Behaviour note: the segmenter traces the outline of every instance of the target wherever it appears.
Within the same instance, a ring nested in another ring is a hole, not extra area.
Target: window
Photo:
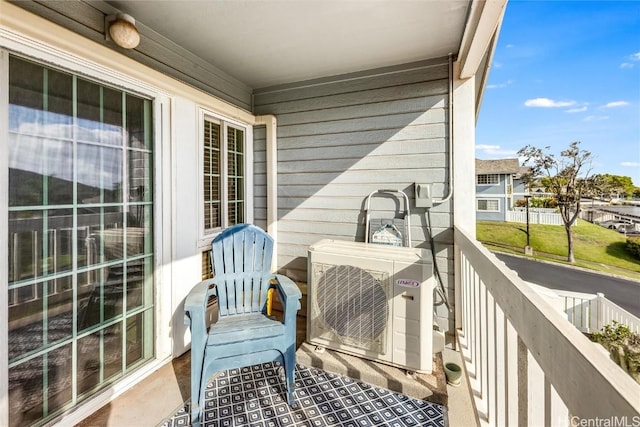
[[[8,277],[2,278],[9,291],[8,324],[9,402],[9,425],[45,424],[59,414],[72,408],[115,381],[122,378],[154,356],[153,219],[153,163],[152,100],[73,74],[10,55],[8,71],[8,171],[2,171],[8,178]]]
[[[492,211],[496,212],[499,211],[499,200],[497,199],[480,199],[478,200],[477,201],[477,210],[480,211]]]
[[[479,174],[481,175],[477,175],[477,185],[495,185],[499,184],[499,175],[497,174]]]
[[[209,236],[222,229],[240,223],[247,222],[247,216],[245,198],[247,192],[246,181],[247,159],[246,128],[223,120],[205,116],[203,122],[203,211],[203,224],[204,236]]]
[[[221,213],[221,175],[220,171],[221,155],[220,125],[209,120],[205,120],[204,127],[204,162],[203,166],[204,186],[204,227],[205,231],[212,230],[221,227],[222,222]]]

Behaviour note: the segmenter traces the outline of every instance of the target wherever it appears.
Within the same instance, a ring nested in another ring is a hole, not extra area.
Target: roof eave
[[[460,72],[458,78],[465,79],[476,76],[476,120],[478,114],[493,57],[497,44],[499,31],[501,26],[506,8],[507,0],[491,0],[485,1],[473,0],[467,20],[467,24],[462,39],[457,60],[460,64]]]

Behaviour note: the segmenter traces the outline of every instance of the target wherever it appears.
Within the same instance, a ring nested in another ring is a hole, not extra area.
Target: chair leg
[[[206,379],[207,366],[201,364],[199,369],[192,370],[191,387],[191,426],[196,427],[204,424],[204,410],[206,382],[207,378]],[[193,358],[191,363],[194,363]]]
[[[295,346],[291,345],[285,352],[283,356],[283,363],[285,371],[285,377],[287,389],[287,404],[292,405],[295,401],[295,381],[294,377],[295,369]]]
[[[201,411],[200,400],[200,383],[202,380],[197,381],[195,376],[191,376],[191,407],[190,405],[191,425],[194,426],[199,426],[200,424]]]
[[[201,425],[203,413],[203,399],[201,398],[202,394],[200,390],[200,384],[197,384],[196,386],[192,386],[191,406],[190,410],[191,418],[191,427],[197,427]],[[200,379],[200,383],[202,382],[202,379]]]
[[[191,425],[192,427],[196,427],[200,426],[201,416],[201,412],[198,404],[192,401],[191,408]]]

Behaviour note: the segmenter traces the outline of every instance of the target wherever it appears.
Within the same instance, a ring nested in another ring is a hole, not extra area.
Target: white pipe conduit
[[[448,79],[449,83],[448,88],[448,166],[448,193],[443,199],[434,199],[433,203],[438,205],[447,202],[453,195],[453,151],[454,147],[453,122],[453,111],[454,107],[453,96],[453,80],[454,76],[453,71],[453,54],[449,52],[448,59]]]

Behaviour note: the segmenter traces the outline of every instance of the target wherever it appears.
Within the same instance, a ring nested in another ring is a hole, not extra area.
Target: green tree
[[[628,176],[624,176],[608,174],[599,174],[592,177],[593,182],[596,184],[598,189],[602,190],[602,194],[607,196],[624,194],[627,198],[632,196],[636,188],[632,182],[632,178]]]
[[[560,152],[559,159],[549,153],[550,147],[540,148],[528,145],[518,151],[518,155],[524,159],[524,165],[529,167],[529,171],[524,178],[525,182],[532,182],[536,178],[541,178],[547,192],[551,193],[557,201],[559,210],[563,221],[566,234],[568,247],[567,260],[571,263],[575,262],[573,238],[571,227],[575,222],[580,212],[581,206],[581,199],[588,186],[591,169],[592,154],[588,151],[580,149],[580,142],[576,141],[570,144],[568,148]]]

